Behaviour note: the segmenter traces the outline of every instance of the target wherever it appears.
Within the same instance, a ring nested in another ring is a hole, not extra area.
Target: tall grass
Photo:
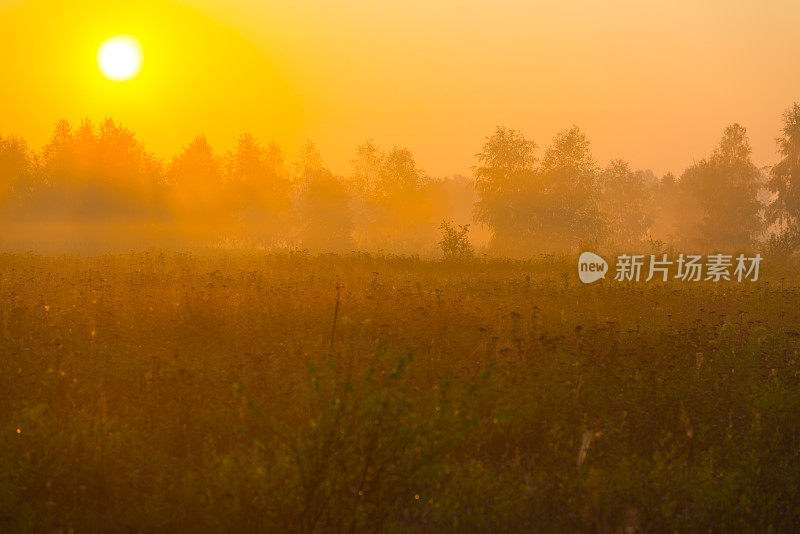
[[[390,256],[239,253],[156,253],[89,257],[0,256],[0,531],[196,531],[413,532],[709,530],[791,531],[800,528],[800,289],[796,278],[737,284],[579,284],[571,260],[551,257],[533,261],[434,262]]]

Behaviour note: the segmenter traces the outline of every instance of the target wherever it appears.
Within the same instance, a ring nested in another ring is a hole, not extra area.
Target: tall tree
[[[412,153],[406,148],[398,148],[396,147],[384,156],[381,172],[380,187],[380,194],[387,198],[396,195],[410,194],[418,191],[423,187],[424,174],[417,166]]]
[[[701,161],[687,169],[681,179],[682,186],[698,202],[703,214],[701,226],[701,245],[708,249],[738,250],[751,248],[763,227],[761,215],[762,206],[758,199],[758,192],[761,181],[761,173],[751,160],[751,150],[745,128],[738,124],[732,124],[726,128],[722,137],[709,159]]]
[[[40,177],[34,187],[38,187],[37,200],[29,205],[29,212],[45,212],[45,216],[93,219],[121,219],[138,220],[154,215],[163,181],[162,161],[146,151],[131,131],[108,119],[97,128],[88,120],[83,121],[76,131],[65,121],[59,122],[51,139],[44,148],[40,160]]]
[[[533,182],[536,178],[535,142],[525,138],[521,132],[499,126],[494,133],[486,139],[481,152],[476,155],[477,164],[474,168],[475,186],[479,198],[475,205],[475,219],[493,232],[494,246],[505,249],[519,249],[530,230],[520,211],[520,198],[531,190]]]
[[[433,220],[432,183],[418,166],[410,150],[396,147],[385,153],[369,140],[357,149],[356,156],[352,161],[353,171],[351,183],[359,194],[355,208],[356,222],[355,237],[359,245],[366,248],[383,249],[390,247],[394,250],[402,252],[418,251],[427,245],[434,246],[436,225]]]
[[[602,233],[602,222],[598,202],[597,168],[591,153],[589,140],[577,126],[573,127],[557,134],[551,145],[546,151],[541,165],[542,183],[542,200],[535,205],[543,212],[539,219],[539,233],[542,238],[547,238],[551,247],[558,248],[572,248],[581,242],[597,239]]]
[[[35,171],[35,158],[24,140],[14,137],[0,137],[0,205],[12,195],[21,196],[26,196],[30,190]]]
[[[600,205],[609,239],[617,245],[629,247],[641,242],[653,220],[651,209],[651,192],[646,181],[646,173],[632,171],[627,163],[621,160],[613,160],[600,175],[600,186],[601,194]]]
[[[289,209],[291,197],[291,184],[285,172],[282,151],[273,141],[266,149],[250,134],[244,134],[239,138],[236,149],[228,155],[226,172],[228,185],[240,208],[264,210],[271,212],[281,212]]]
[[[223,193],[225,189],[223,179],[222,165],[205,137],[201,135],[197,137],[186,146],[181,153],[173,158],[166,173],[170,192],[170,204],[174,214],[188,224],[187,229],[191,229],[191,233],[202,233],[211,231],[229,216],[231,206]]]
[[[784,114],[784,121],[781,137],[777,139],[779,153],[782,157],[781,161],[771,169],[768,187],[776,196],[768,208],[768,222],[779,224],[781,229],[788,237],[794,247],[800,247],[800,103],[794,103]]]
[[[601,227],[601,219],[597,203],[596,166],[591,154],[588,139],[576,126],[557,134],[538,167],[534,153],[535,144],[516,131],[499,128],[487,140],[481,153],[477,155],[478,164],[475,168],[476,186],[479,197],[476,207],[476,219],[493,230],[493,244],[506,252],[528,254],[532,249],[565,250],[571,249],[581,241],[597,238]]]
[[[380,182],[384,156],[381,150],[376,146],[372,140],[370,140],[357,147],[355,156],[351,161],[351,165],[353,169],[352,181],[354,186],[363,197],[376,197]]]
[[[320,153],[312,143],[308,142],[300,153],[297,163],[299,195],[298,206],[300,238],[304,247],[314,251],[331,251],[344,252],[352,250],[352,241],[353,225],[349,191],[341,177],[335,175],[323,166]]]

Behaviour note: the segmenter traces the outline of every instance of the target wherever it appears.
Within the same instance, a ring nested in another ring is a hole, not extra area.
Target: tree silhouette
[[[357,148],[348,181],[326,169],[315,146],[309,142],[294,161],[288,165],[278,144],[263,145],[250,134],[241,135],[234,149],[219,158],[204,136],[197,136],[165,165],[145,149],[133,132],[108,119],[98,126],[85,119],[75,129],[66,120],[57,123],[50,139],[40,151],[32,151],[20,138],[0,136],[0,217],[5,225],[63,223],[78,235],[122,223],[135,232],[156,228],[180,239],[186,232],[206,243],[219,239],[259,245],[300,245],[315,250],[389,250],[403,253],[436,252],[439,222],[454,219],[466,225],[471,217],[491,232],[490,252],[525,256],[542,251],[575,251],[578,244],[606,239],[615,246],[636,249],[646,236],[679,245],[730,251],[751,249],[763,236],[765,218],[781,236],[777,242],[800,246],[800,104],[794,104],[784,115],[784,124],[778,144],[782,160],[771,169],[768,187],[775,195],[766,212],[758,199],[763,177],[753,163],[745,129],[737,123],[729,126],[709,157],[687,168],[678,181],[670,172],[659,182],[650,171],[634,171],[623,160],[613,160],[600,172],[592,155],[588,138],[577,126],[559,132],[538,160],[535,143],[517,131],[498,126],[477,155],[473,178],[434,179],[424,173],[408,148],[381,149],[370,140]],[[484,239],[480,232],[473,234],[475,241]]]
[[[200,235],[213,231],[214,227],[230,222],[229,218],[231,199],[224,194],[223,171],[221,164],[207,140],[204,136],[197,136],[170,163],[166,174],[169,191],[169,203],[174,214],[185,223],[185,231]]]
[[[386,154],[369,141],[359,147],[352,162],[353,172],[351,182],[358,196],[356,203],[356,238],[362,245],[375,248],[391,248],[397,251],[411,252],[422,247],[424,241],[432,241],[435,237],[431,189],[432,183],[418,167],[412,153],[406,148],[394,148]]]
[[[0,206],[13,195],[20,197],[27,198],[32,189],[35,172],[35,159],[25,141],[16,137],[0,137]]]
[[[607,237],[616,244],[629,249],[641,242],[653,221],[653,217],[651,209],[652,201],[652,194],[645,180],[643,173],[636,173],[632,171],[627,163],[621,160],[613,160],[600,175],[600,189],[601,193],[600,206],[607,232]]]
[[[547,237],[555,248],[572,248],[581,241],[597,239],[603,232],[602,221],[598,204],[597,168],[591,153],[589,140],[576,125],[569,129],[558,133],[543,157],[541,168],[542,180],[541,199],[535,203],[543,212],[539,218],[539,233],[542,238]]]
[[[272,143],[265,149],[251,134],[244,134],[239,139],[235,150],[227,157],[226,181],[229,187],[231,196],[235,198],[240,208],[281,212],[289,209],[291,201],[291,185],[284,166],[283,154],[278,144]]]
[[[723,248],[730,250],[750,249],[763,226],[760,213],[763,208],[757,197],[761,179],[761,173],[751,160],[751,149],[744,126],[733,124],[725,129],[723,136],[708,160],[704,159],[687,169],[681,179],[682,186],[699,204],[703,212],[701,244],[708,249]]]
[[[479,198],[475,205],[475,219],[493,231],[493,245],[499,249],[518,250],[520,246],[528,237],[531,229],[525,213],[521,213],[523,196],[531,194],[536,178],[535,168],[536,160],[534,153],[537,144],[525,138],[520,132],[502,127],[498,127],[493,135],[487,138],[482,150],[476,157],[478,164],[474,167],[475,185]]]
[[[155,216],[163,182],[161,161],[147,152],[132,132],[109,119],[103,122],[98,129],[87,119],[74,132],[67,121],[59,121],[52,137],[43,150],[38,171],[38,179],[34,180],[32,187],[36,192],[28,207],[29,214],[43,217],[82,220],[145,220]]]
[[[350,195],[346,186],[341,178],[336,176],[323,166],[320,154],[314,145],[308,142],[303,149],[297,163],[299,186],[299,225],[301,241],[304,247],[314,251],[331,251],[344,252],[352,250],[352,242],[353,222],[349,204]]]
[[[377,198],[380,185],[383,160],[383,155],[380,149],[370,140],[357,147],[355,156],[351,161],[351,165],[353,169],[352,181],[355,188],[364,198]]]
[[[800,104],[794,103],[784,114],[784,123],[782,129],[782,135],[777,139],[779,152],[782,157],[781,161],[771,169],[768,187],[775,194],[775,198],[769,207],[768,214],[769,222],[778,224],[793,248],[800,248]]]
[[[476,186],[480,199],[476,205],[476,219],[493,230],[495,248],[514,253],[525,253],[537,248],[564,250],[573,248],[579,241],[595,238],[601,230],[601,218],[597,203],[596,166],[590,152],[588,139],[576,126],[557,135],[546,151],[540,165],[536,166],[534,151],[536,145],[517,131],[500,128],[485,143],[483,151],[477,155],[479,165],[475,167]]]

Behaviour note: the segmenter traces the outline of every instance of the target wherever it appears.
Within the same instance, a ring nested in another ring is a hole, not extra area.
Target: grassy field
[[[0,255],[0,531],[123,532],[226,531],[368,532],[631,531],[792,531],[800,528],[800,288],[796,274],[774,275],[756,283],[579,284],[573,260],[440,262],[391,257],[248,253],[154,253],[83,258]]]

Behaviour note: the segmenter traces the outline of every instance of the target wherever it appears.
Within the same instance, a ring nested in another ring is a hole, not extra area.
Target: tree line
[[[319,251],[381,250],[404,253],[430,253],[456,228],[448,221],[456,219],[462,240],[476,228],[487,236],[481,246],[488,253],[521,256],[542,252],[562,252],[591,247],[635,251],[647,246],[677,246],[703,250],[735,251],[766,247],[790,253],[800,246],[800,103],[786,110],[778,142],[779,162],[766,170],[753,165],[746,129],[737,123],[727,127],[712,152],[677,176],[670,173],[658,178],[649,170],[635,170],[619,158],[601,167],[592,155],[589,138],[576,126],[560,132],[544,150],[517,130],[498,127],[476,156],[472,177],[432,178],[420,168],[408,148],[386,150],[369,141],[356,148],[348,176],[336,175],[323,164],[318,150],[310,142],[292,159],[275,143],[263,144],[249,134],[241,135],[234,150],[219,155],[201,135],[167,161],[148,152],[134,133],[109,119],[97,126],[85,120],[75,129],[66,120],[58,123],[48,143],[36,152],[20,137],[0,137],[0,240],[13,231],[23,238],[32,227],[47,230],[69,224],[116,234],[123,226],[138,235],[169,236],[201,242],[228,240],[246,246],[287,246]]]

